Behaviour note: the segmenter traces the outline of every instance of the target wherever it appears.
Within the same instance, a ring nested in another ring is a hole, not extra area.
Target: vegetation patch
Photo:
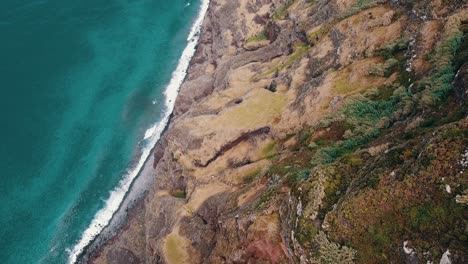
[[[334,121],[329,125],[325,128],[316,129],[311,137],[310,134],[303,143],[307,146],[311,146],[309,145],[313,142],[315,146],[326,146],[331,144],[337,141],[343,140],[346,132],[353,129],[353,125],[345,121]]]
[[[343,163],[338,168],[335,166],[330,166],[327,168],[328,176],[326,180],[323,185],[325,193],[325,197],[323,199],[322,204],[319,211],[318,218],[323,221],[327,212],[331,210],[332,208],[338,201],[346,191],[352,179],[353,175],[355,175],[355,171],[354,171],[356,167],[347,165]],[[355,158],[354,161],[359,160],[358,164],[362,164],[362,160]]]
[[[276,20],[280,20],[284,18],[286,16],[287,12],[287,11],[291,5],[296,1],[294,0],[287,0],[285,4],[284,5],[280,7],[275,10],[272,16],[272,18]]]
[[[276,178],[285,180],[287,184],[291,186],[295,186],[303,180],[308,178],[311,170],[310,160],[314,152],[304,149],[302,149],[291,153],[286,156],[277,156],[272,160],[273,164],[266,173],[270,178]]]
[[[312,47],[304,44],[305,45],[297,45],[294,52],[290,55],[281,61],[281,62],[271,69],[260,75],[262,76],[266,76],[272,74],[276,72],[284,69],[290,66],[296,61],[304,56]]]
[[[467,31],[466,27],[462,27],[463,20],[468,20],[468,14],[462,12],[460,14],[450,17],[444,29],[444,36],[436,48],[432,61],[433,69],[434,73],[429,77],[425,78],[420,84],[420,90],[423,90],[421,106],[430,106],[444,101],[452,90],[452,82],[459,66],[456,62],[457,53],[463,54],[467,52],[457,48],[467,46],[466,41],[466,35]],[[463,39],[466,43],[461,43]]]
[[[260,32],[260,33],[255,36],[250,37],[245,41],[248,43],[257,42],[265,40],[267,40],[267,31],[265,29]]]
[[[184,246],[186,243],[183,238],[175,234],[170,234],[166,237],[165,242],[165,257],[167,262],[172,264],[181,263],[188,263],[189,261],[188,255],[184,248]]]
[[[381,48],[379,50],[380,55],[381,55],[387,60],[392,58],[403,51],[407,50],[409,43],[409,42],[408,38],[404,37],[397,39],[387,44]]]
[[[329,33],[332,27],[328,24],[321,26],[320,28],[308,34],[307,38],[310,44],[315,44],[319,42],[320,40],[321,39]]]
[[[185,199],[186,198],[186,194],[185,190],[174,190],[169,193],[174,197],[182,199]]]
[[[345,11],[342,17],[343,18],[345,18],[353,15],[365,9],[368,9],[376,6],[382,1],[378,0],[358,0],[353,4],[351,5],[347,11]]]
[[[373,75],[383,77],[389,77],[394,71],[398,65],[399,64],[398,60],[394,59],[395,58],[390,58],[383,63],[375,64],[370,68],[369,73],[371,75]]]
[[[275,151],[276,141],[272,141],[266,145],[262,150],[261,148],[261,155],[266,158],[272,157],[276,153]]]
[[[262,170],[261,168],[257,168],[253,170],[246,174],[243,178],[244,183],[249,183],[251,182],[261,174]]]
[[[314,224],[314,222],[307,218],[303,216],[299,217],[299,220],[297,230],[297,236],[296,234],[299,243],[304,246],[310,249],[313,245],[314,239],[317,234],[318,234],[319,230]]]
[[[348,104],[343,107],[338,116],[345,119],[349,126],[355,128],[348,133],[345,140],[334,142],[327,147],[320,150],[315,157],[315,164],[320,163],[330,163],[343,155],[352,153],[359,147],[369,142],[378,136],[383,128],[387,128],[390,124],[392,120],[392,115],[400,106],[400,100],[399,96],[393,96],[387,100],[374,101],[363,96],[359,96],[353,98]]]
[[[255,208],[259,208],[264,206],[269,200],[277,194],[277,192],[276,188],[271,188],[273,189],[268,190],[259,200],[256,205]]]
[[[221,112],[215,117],[209,117],[202,121],[206,123],[201,130],[208,129],[225,129],[228,127],[235,129],[241,128],[250,129],[254,129],[260,126],[269,124],[273,118],[281,113],[287,102],[284,95],[277,93],[272,93],[263,89],[256,89],[251,92],[248,97],[244,99],[243,103],[227,109]]]
[[[383,156],[370,160],[351,174],[356,175],[356,179],[370,179],[371,174],[376,175],[374,184],[363,186],[352,182],[347,192],[354,192],[354,195],[348,195],[345,201],[339,202],[338,208],[327,215],[330,226],[329,230],[332,238],[339,242],[349,242],[352,247],[358,250],[357,258],[360,263],[381,263],[398,258],[399,253],[392,250],[401,246],[403,240],[411,234],[412,247],[419,252],[430,252],[431,261],[439,259],[445,249],[437,245],[443,244],[446,249],[450,244],[451,250],[463,244],[466,239],[465,227],[468,222],[464,207],[456,203],[454,197],[456,193],[461,193],[467,186],[466,172],[460,173],[460,166],[459,162],[461,155],[468,145],[465,132],[467,127],[463,125],[450,125],[437,132],[430,131],[414,139],[398,152],[400,161],[397,172],[390,170],[395,164],[387,161],[392,159],[393,153],[388,153]],[[347,168],[334,163],[338,175],[348,173]],[[446,193],[445,184],[452,186],[452,193]],[[431,144],[426,145],[424,138],[431,138]],[[453,131],[448,138],[445,131]]]
[[[342,246],[329,240],[324,232],[320,231],[316,237],[315,236],[315,241],[319,248],[318,251],[318,258],[312,263],[334,264],[338,264],[353,263],[356,255],[356,250],[353,249],[346,246]]]

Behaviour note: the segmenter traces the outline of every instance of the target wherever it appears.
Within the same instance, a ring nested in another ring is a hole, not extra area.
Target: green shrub
[[[340,116],[344,116],[348,125],[353,128],[344,141],[340,141],[334,142],[327,146],[319,150],[315,158],[320,163],[331,163],[341,156],[352,153],[361,146],[369,142],[379,136],[382,129],[387,127],[393,120],[393,113],[401,107],[401,97],[406,94],[403,92],[392,96],[386,100],[374,100],[361,96],[356,97],[348,102],[338,114]],[[314,141],[319,146],[320,142]]]
[[[382,47],[379,51],[382,56],[387,60],[397,56],[395,55],[403,51],[407,50],[409,42],[408,38],[404,37],[403,37],[389,43]]]
[[[464,131],[458,128],[453,128],[446,131],[445,132],[443,136],[445,138],[451,138],[462,137],[466,136]]]
[[[266,29],[265,29],[260,32],[260,33],[255,36],[249,37],[246,41],[247,43],[256,42],[264,40],[267,40],[267,33]]]
[[[333,242],[329,241],[325,233],[321,231],[315,236],[315,241],[319,247],[319,256],[318,260],[313,261],[316,263],[327,264],[349,264],[353,263],[356,255],[356,250],[345,246],[341,246]]]
[[[298,240],[301,245],[311,246],[310,243],[314,241],[313,240],[319,231],[319,229],[315,226],[313,221],[303,215],[299,217],[298,228],[296,234]]]
[[[436,232],[441,233],[445,231],[444,229],[450,229],[454,225],[458,218],[462,217],[463,208],[455,203],[454,201],[449,200],[444,204],[434,205],[434,203],[426,203],[422,205],[413,207],[409,209],[407,213],[409,218],[409,224],[414,232]]]
[[[295,185],[299,182],[304,179],[307,179],[310,173],[311,169],[309,168],[304,168],[302,169],[298,169],[293,171],[289,176],[288,181],[291,185]]]
[[[426,119],[421,123],[421,125],[420,126],[425,128],[432,127],[433,127],[436,121],[434,117],[430,117]]]
[[[186,192],[183,190],[175,190],[171,192],[171,195],[174,197],[181,199],[185,199],[186,197]]]
[[[399,63],[399,61],[393,58],[391,58],[382,63],[376,64],[371,67],[369,71],[369,74],[383,77],[383,76],[388,77],[390,76],[398,65]]]
[[[461,19],[455,18],[446,23],[445,35],[438,45],[434,52],[435,52],[431,62],[432,62],[434,73],[429,77],[425,79],[421,82],[420,86],[423,91],[421,103],[421,106],[431,106],[444,101],[452,89],[452,85],[451,84],[455,76],[459,62],[456,60],[457,51],[463,55],[465,51],[457,49],[468,45],[465,43],[461,44],[463,39],[466,43],[466,30],[465,32],[460,29],[462,24]]]

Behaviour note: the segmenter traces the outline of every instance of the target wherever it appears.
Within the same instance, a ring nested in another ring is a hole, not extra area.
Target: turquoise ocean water
[[[198,13],[201,0],[84,0],[80,1],[62,0],[2,0],[0,4],[0,116],[1,120],[0,139],[0,263],[67,263],[69,253],[78,242],[98,211],[104,207],[112,191],[141,153],[143,138],[147,129],[162,119],[166,107],[163,93],[187,43],[187,37]]]

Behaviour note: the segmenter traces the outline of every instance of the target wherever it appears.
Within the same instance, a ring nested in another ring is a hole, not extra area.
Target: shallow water
[[[187,36],[198,11],[199,1],[176,0],[172,1],[152,0],[129,1],[125,0],[47,1],[3,0],[0,9],[0,59],[1,94],[0,101],[2,126],[0,135],[3,140],[0,150],[1,179],[0,184],[0,258],[3,263],[66,263],[69,254],[100,209],[104,207],[111,191],[115,189],[130,165],[134,165],[148,142],[142,141],[148,128],[162,119],[166,108],[164,90],[169,81],[187,42]]]

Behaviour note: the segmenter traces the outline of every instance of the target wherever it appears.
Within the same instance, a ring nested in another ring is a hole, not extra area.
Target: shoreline
[[[123,201],[107,226],[85,247],[80,255],[78,255],[76,263],[87,263],[95,255],[99,254],[99,249],[109,242],[123,230],[125,229],[125,226],[132,217],[139,204],[143,202],[148,193],[150,185],[154,180],[152,173],[152,162],[153,155],[150,155],[147,159],[142,169],[132,184]]]
[[[461,37],[466,10],[447,6],[437,19],[417,20],[414,12],[440,11],[442,3],[426,9],[426,5],[417,6],[377,4],[364,10],[323,2],[312,5],[306,1],[213,1],[204,22],[199,44],[186,79],[179,92],[172,122],[154,152],[154,181],[146,197],[128,212],[128,220],[107,243],[92,253],[89,263],[274,263],[319,262],[325,259],[360,263],[394,261],[399,263],[450,260],[458,263],[468,258],[462,237],[464,224],[462,189],[453,188],[441,195],[441,183],[432,175],[444,170],[443,185],[460,186],[464,183],[458,167],[468,145],[463,136],[468,132],[468,123],[461,111],[468,111],[468,104],[462,104],[463,82],[468,76],[468,63],[453,68],[454,81],[450,84],[456,93],[448,95],[446,103],[429,106],[427,96],[434,92],[430,86],[414,90],[402,77],[407,77],[406,64],[414,65],[415,81],[424,83],[438,73],[428,70],[437,65],[424,60],[426,55],[440,56],[450,62],[463,49],[462,41],[453,56],[441,50],[453,37],[439,34],[449,28]],[[415,221],[413,213],[401,214],[402,207],[425,210],[430,205],[446,208],[443,217],[427,218],[439,221],[440,226],[409,230],[406,225]],[[443,118],[448,115],[454,118],[429,127],[421,126],[424,120]],[[376,235],[388,238],[377,249],[365,242],[376,240]],[[402,67],[384,70],[391,57]],[[383,209],[376,196],[395,202]],[[423,255],[406,254],[402,244],[416,252],[431,252]],[[454,235],[444,241],[439,237],[447,232]],[[381,233],[369,231],[367,221]],[[435,159],[434,151],[448,154]],[[427,150],[428,137],[435,147]],[[404,204],[399,203],[402,197],[409,201]],[[338,250],[320,250],[332,246]],[[435,110],[448,110],[446,115]],[[419,111],[422,104],[428,111]],[[406,192],[409,183],[413,192]],[[374,135],[364,142],[368,133]],[[375,134],[375,123],[380,130]]]
[[[118,236],[125,228],[129,221],[135,214],[136,209],[143,203],[144,199],[147,195],[152,184],[155,179],[153,163],[154,159],[154,153],[164,135],[168,129],[174,116],[174,111],[180,88],[187,78],[189,71],[193,64],[193,60],[198,48],[200,36],[203,29],[203,22],[210,7],[210,0],[200,0],[199,12],[194,21],[187,39],[187,44],[183,51],[178,63],[177,67],[172,73],[172,77],[163,94],[165,95],[166,112],[161,121],[156,123],[146,131],[142,142],[157,136],[157,138],[151,148],[147,149],[149,153],[144,160],[142,165],[130,183],[128,190],[126,191],[122,200],[106,225],[77,253],[76,248],[83,240],[89,228],[92,227],[96,217],[90,225],[84,232],[81,241],[76,244],[74,249],[69,256],[69,263],[88,263],[88,261],[99,255],[102,247]],[[140,159],[142,158],[146,149],[142,148],[142,155]],[[117,190],[115,188],[110,195]],[[165,124],[162,129],[161,124]],[[121,182],[127,179],[123,178]],[[97,215],[102,211],[98,211]],[[100,209],[105,210],[106,208]]]

